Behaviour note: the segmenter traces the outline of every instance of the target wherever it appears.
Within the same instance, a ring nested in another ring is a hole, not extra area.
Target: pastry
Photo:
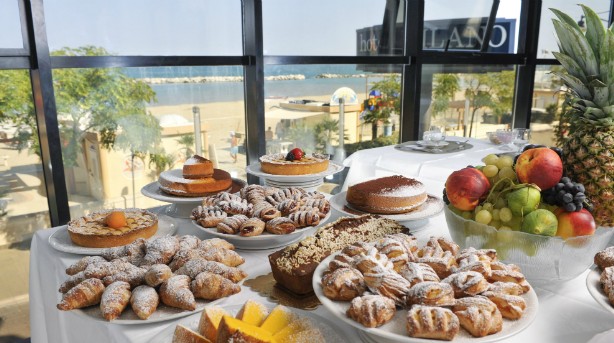
[[[338,253],[340,254],[335,255],[333,259],[329,263],[329,268],[327,272],[329,273],[341,268],[355,268],[355,259],[343,253]]]
[[[84,271],[89,264],[99,262],[103,262],[107,261],[103,257],[99,256],[85,256],[77,262],[73,264],[66,269],[66,274],[71,276],[83,271]]]
[[[105,287],[101,280],[95,278],[91,278],[85,280],[69,290],[63,296],[61,301],[57,306],[58,309],[63,310],[71,310],[95,305],[99,303],[103,294]]]
[[[235,283],[240,281],[247,277],[247,273],[238,268],[227,266],[219,262],[204,260],[206,259],[197,258],[187,262],[187,263],[175,272],[176,275],[188,275],[191,279],[195,279],[197,275],[205,271],[219,275]]]
[[[156,215],[146,210],[136,209],[122,209],[121,211],[125,217],[125,225],[113,228],[107,225],[106,219],[112,212],[117,210],[103,210],[94,212],[86,216],[73,220],[68,223],[68,232],[71,240],[74,244],[85,247],[96,248],[104,248],[120,246],[128,244],[139,238],[148,238],[152,236],[157,232],[158,226],[158,219]]]
[[[242,224],[239,230],[239,235],[246,237],[257,236],[263,233],[265,226],[265,222],[258,218],[250,218]]]
[[[292,233],[296,230],[296,225],[293,220],[286,217],[278,217],[266,222],[265,229],[268,233],[280,235]]]
[[[480,297],[473,297],[471,298],[467,298],[459,299],[453,307],[452,310],[457,316],[462,327],[475,337],[482,337],[502,331],[502,316],[496,305],[486,298]]]
[[[171,195],[183,197],[197,197],[210,195],[221,191],[225,191],[230,189],[232,185],[232,179],[229,173],[223,170],[218,169],[214,169],[212,177],[190,179],[183,177],[182,170],[176,169],[171,170],[163,171],[160,175],[158,180],[160,184],[160,190]]]
[[[415,179],[408,178],[398,175],[374,179],[356,184],[349,187],[346,194],[346,202],[353,208],[360,211],[377,214],[396,214],[408,212],[424,203],[427,199],[427,195],[423,184]]]
[[[454,256],[456,257],[459,253],[460,249],[459,245],[452,241],[443,237],[430,237],[429,241],[425,245],[428,246],[435,248],[440,248],[445,252],[449,252]]]
[[[300,159],[287,160],[285,154],[278,153],[276,154],[264,155],[259,158],[261,171],[265,173],[277,175],[302,175],[319,173],[328,169],[329,161],[329,156],[316,153],[302,156]]]
[[[476,255],[473,255],[461,260],[458,267],[453,269],[453,273],[472,271],[477,272],[483,275],[484,277],[488,278],[492,275],[491,262],[488,260],[482,260]]]
[[[130,286],[127,282],[120,281],[116,281],[106,287],[102,295],[100,303],[100,308],[102,315],[106,320],[111,321],[119,317],[128,304],[131,297]]]
[[[262,219],[263,221],[267,221],[281,216],[281,212],[275,207],[266,201],[261,201],[263,202],[258,202],[254,204],[253,211],[253,216]]]
[[[210,300],[214,300],[235,294],[240,292],[241,288],[240,286],[225,278],[219,275],[208,272],[205,271],[197,275],[192,283],[190,288],[194,296],[195,297]]]
[[[314,226],[318,225],[320,221],[320,217],[317,212],[299,211],[301,212],[295,212],[288,215],[289,220],[293,220],[297,227],[300,228],[310,226]]]
[[[357,269],[365,275],[365,276],[377,274],[382,274],[393,270],[393,264],[389,261],[387,256],[378,252],[376,248],[372,247],[364,254],[359,255],[355,256],[353,262]]]
[[[241,265],[246,261],[239,254],[233,250],[224,249],[220,248],[212,248],[210,249],[197,249],[191,250],[190,259],[201,258],[205,260],[219,262],[230,267],[235,267]]]
[[[242,214],[247,216],[251,216],[253,212],[253,204],[248,202],[244,199],[240,199],[238,200],[233,200],[227,201],[223,200],[218,202],[217,205],[221,210],[230,215]]]
[[[460,325],[459,320],[455,314],[450,310],[445,308],[415,305],[408,311],[406,327],[409,336],[412,337],[445,340],[452,341],[460,329]]]
[[[157,308],[159,304],[159,296],[156,290],[152,287],[146,285],[142,285],[133,289],[131,294],[130,301],[131,307],[134,312],[139,318],[144,320],[148,318]]]
[[[489,284],[486,280],[483,275],[477,272],[473,271],[468,271],[466,272],[461,272],[455,273],[442,280],[441,282],[448,283],[452,286],[454,293],[454,297],[459,298],[469,296],[473,296],[488,290]]]
[[[393,265],[394,270],[398,272],[400,270],[408,263],[410,262],[410,253],[411,255],[411,261],[416,260],[412,253],[406,250],[402,243],[396,240],[389,237],[384,237],[376,242],[374,247],[381,253],[387,256],[388,259]]]
[[[154,264],[147,270],[144,276],[144,282],[148,285],[152,287],[156,287],[162,283],[170,278],[173,274],[170,267],[164,264]]]
[[[208,339],[198,333],[193,331],[186,327],[178,323],[173,334],[172,343],[211,343]]]
[[[218,238],[212,238],[210,239],[206,239],[201,241],[198,246],[198,249],[205,250],[207,250],[213,248],[219,248],[229,250],[234,250],[235,248],[233,244],[225,240]]]
[[[433,269],[427,264],[410,262],[402,267],[398,272],[402,277],[409,281],[411,286],[415,285],[415,284],[427,281],[438,282],[440,281],[440,279]]]
[[[454,255],[449,251],[445,251],[440,247],[424,246],[423,248],[417,251],[417,258],[416,262],[428,264],[430,265],[440,278],[444,278],[451,274],[452,270],[456,267],[456,260]]]
[[[365,281],[362,274],[358,270],[351,268],[341,268],[335,270],[322,278],[322,288],[325,296],[332,300],[347,301],[362,295],[366,289]]]
[[[490,291],[485,291],[481,295],[487,298],[495,304],[501,313],[504,318],[515,320],[521,318],[526,307],[526,302],[521,296],[502,293],[498,293]]]
[[[382,218],[376,218],[368,215],[354,218],[341,218],[334,222],[322,226],[314,236],[309,236],[270,255],[269,260],[274,277],[278,284],[298,294],[306,294],[313,291],[312,280],[313,274],[318,264],[332,252],[343,249],[347,245],[362,241],[369,242],[393,233],[404,232],[408,230],[393,220]]]
[[[170,236],[166,235],[168,236],[159,237],[150,241],[145,244],[146,248],[146,253],[140,266],[148,266],[156,264],[167,264],[171,262],[175,254],[179,249],[179,239],[175,236]]]
[[[408,293],[412,287],[408,281],[398,274],[394,272],[383,272],[385,273],[371,274],[364,274],[365,283],[371,292],[384,296],[393,300],[397,305],[402,306],[405,304]]]
[[[86,279],[93,278],[102,279],[107,276],[119,273],[129,268],[135,267],[131,264],[118,259],[110,262],[103,262],[93,263],[87,266],[83,272]]]
[[[214,173],[213,163],[209,160],[205,158],[198,155],[194,155],[185,161],[183,166],[182,173],[183,177],[187,179],[198,179],[211,177]]]
[[[513,282],[521,286],[524,293],[528,292],[530,290],[530,286],[521,272],[510,269],[500,269],[496,270],[492,270],[491,275],[488,280],[490,282],[495,282],[499,281],[504,282]]]
[[[363,254],[367,254],[367,252],[372,248],[367,243],[360,241],[352,244],[348,245],[342,249],[341,253],[346,255],[352,257]]]
[[[123,246],[108,248],[103,250],[102,255],[105,259],[109,261],[120,260],[136,265],[140,265],[146,253],[146,240],[142,238],[138,238],[129,244]]]
[[[394,301],[386,297],[379,295],[365,295],[353,299],[346,313],[348,317],[358,322],[366,327],[378,327],[387,323],[393,318],[396,312],[396,307]]]
[[[455,303],[453,287],[447,283],[426,281],[421,283],[416,284],[407,291],[406,306],[416,305],[414,304],[432,306],[447,306],[452,305]]]
[[[106,287],[107,286],[117,281],[121,281],[129,283],[131,288],[136,287],[144,283],[144,279],[147,269],[138,267],[131,264],[126,264],[126,268],[119,272],[114,274],[105,276],[102,280]]]
[[[600,275],[600,282],[605,294],[608,295],[614,291],[614,266],[610,267],[608,267],[604,268]]]
[[[603,270],[608,267],[613,266],[614,266],[614,246],[610,246],[603,250],[598,252],[595,256],[594,259],[594,263],[602,270]]]
[[[511,282],[502,282],[498,281],[490,284],[487,291],[491,291],[495,293],[499,293],[513,295],[520,295],[525,293],[523,289],[519,284]]]
[[[72,275],[62,283],[59,289],[59,292],[64,293],[65,293],[86,279],[85,275],[86,274],[82,271]]]
[[[199,333],[205,337],[212,342],[217,342],[217,336],[219,325],[224,315],[225,316],[229,316],[231,315],[222,308],[218,306],[207,306],[203,311],[199,320],[198,329]]]
[[[312,207],[317,209],[321,217],[323,217],[327,215],[330,211],[330,205],[329,201],[324,198],[308,198],[308,199],[304,201],[303,206],[306,207]]]
[[[170,278],[161,284],[159,291],[160,300],[165,304],[169,306],[191,311],[192,311],[196,308],[196,304],[194,296],[190,289],[190,278],[185,275],[177,275]]]
[[[220,223],[227,217],[227,213],[220,208],[216,206],[198,206],[193,210],[190,217],[200,225],[204,227],[216,227]]]
[[[235,215],[235,216],[224,218],[217,226],[217,231],[221,233],[230,234],[237,234],[239,231],[242,224],[246,222],[249,218],[244,215]]]
[[[283,216],[287,216],[291,213],[295,212],[301,207],[301,203],[297,200],[293,199],[284,199],[276,205],[276,208],[280,211]]]

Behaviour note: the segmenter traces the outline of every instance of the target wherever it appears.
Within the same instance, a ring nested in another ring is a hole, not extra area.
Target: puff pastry
[[[239,230],[239,235],[246,237],[256,236],[261,235],[265,228],[265,222],[258,218],[250,218],[242,224]]]
[[[348,301],[360,296],[365,292],[366,288],[365,282],[362,274],[358,270],[351,268],[341,268],[333,271],[333,272],[326,275],[322,278],[322,286],[324,295],[332,300],[344,301]]]
[[[206,259],[195,259],[189,261],[182,267],[176,271],[176,275],[188,275],[191,279],[195,279],[197,275],[205,271],[219,275],[235,283],[240,281],[247,277],[247,273],[238,268],[227,266],[219,262],[204,260]]]
[[[442,280],[442,282],[449,283],[452,287],[454,291],[454,296],[457,298],[476,295],[485,291],[488,289],[489,285],[483,275],[477,272],[473,271],[468,271],[466,272],[460,272],[453,274]]]
[[[234,216],[225,218],[219,223],[218,223],[216,227],[218,232],[229,234],[237,234],[239,231],[242,224],[246,222],[249,218],[244,215],[236,215]]]
[[[410,288],[407,294],[406,304],[408,307],[412,305],[445,306],[453,305],[455,302],[453,287],[447,283],[426,281],[421,283],[416,284]]]
[[[406,327],[409,336],[413,337],[445,340],[452,341],[460,329],[460,325],[459,320],[455,314],[450,310],[445,308],[415,305],[408,311]]]
[[[502,328],[502,316],[496,305],[486,298],[480,297],[474,297],[470,298],[464,298],[457,301],[452,310],[457,316],[462,327],[475,337],[482,337],[499,332]]]
[[[268,232],[272,234],[276,234],[280,235],[292,233],[296,230],[296,225],[293,220],[286,217],[278,217],[266,222],[265,229]]]
[[[150,267],[146,272],[144,276],[144,280],[146,284],[152,287],[156,287],[161,284],[165,281],[169,279],[173,274],[170,267],[166,265],[162,264],[155,264]]]
[[[435,272],[432,267],[427,264],[423,263],[418,263],[410,262],[402,267],[398,272],[402,277],[409,281],[411,286],[426,281],[439,282],[440,280],[439,276]]]
[[[487,298],[495,304],[504,318],[515,320],[521,318],[526,308],[526,302],[521,296],[501,293],[496,293],[491,291],[487,291],[481,294],[481,295]]]

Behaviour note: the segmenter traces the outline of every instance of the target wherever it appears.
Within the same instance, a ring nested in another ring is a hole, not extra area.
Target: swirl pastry
[[[69,310],[91,306],[99,303],[103,294],[105,287],[101,280],[95,278],[91,278],[85,280],[69,290],[63,296],[61,301],[56,307],[60,310]]]
[[[161,284],[159,291],[159,295],[162,302],[163,303],[169,306],[191,311],[193,311],[196,307],[194,295],[190,290],[190,277],[186,275],[175,275]]]
[[[408,311],[406,327],[409,337],[425,338],[452,341],[460,329],[460,325],[458,317],[450,310],[445,308],[415,305]]]
[[[314,226],[318,225],[320,221],[320,217],[317,212],[299,211],[301,212],[296,212],[289,214],[288,218],[294,221],[295,225],[300,228],[310,226]]]
[[[111,321],[119,317],[128,304],[131,296],[130,285],[126,282],[118,281],[108,285],[102,295],[100,303],[100,308],[102,315],[106,320]]]
[[[461,272],[453,274],[442,280],[445,283],[449,283],[452,287],[454,292],[454,296],[457,298],[476,295],[485,291],[488,289],[489,285],[483,275],[477,272],[473,271],[468,271],[466,272]]]
[[[297,200],[293,199],[284,199],[283,201],[279,202],[276,206],[276,208],[280,211],[283,216],[287,216],[291,213],[298,211],[298,210],[301,206],[299,202]]]
[[[101,262],[105,262],[108,261],[104,258],[100,256],[85,256],[77,262],[73,264],[66,269],[66,274],[71,276],[81,272],[85,270],[89,264]]]
[[[258,218],[250,218],[242,224],[239,230],[239,235],[246,237],[257,236],[263,233],[265,226],[265,222]]]
[[[244,215],[237,215],[228,217],[223,220],[219,223],[218,223],[216,227],[218,232],[229,234],[237,234],[239,231],[242,224],[246,222],[249,218]]]
[[[526,308],[526,302],[521,296],[501,293],[496,293],[491,291],[487,291],[480,294],[487,298],[495,304],[504,318],[515,320],[521,318]]]
[[[278,217],[266,222],[265,226],[265,230],[270,233],[280,235],[292,233],[296,230],[296,225],[293,220],[286,217]]]
[[[427,264],[410,262],[404,266],[398,272],[402,277],[409,281],[411,286],[415,285],[415,284],[427,281],[438,282],[440,281],[440,279],[433,269]]]
[[[410,288],[407,293],[406,306],[416,305],[414,304],[432,306],[448,306],[454,304],[455,301],[453,288],[449,283],[426,281],[421,283],[416,284]]]
[[[186,264],[176,271],[175,275],[186,275],[193,279],[199,274],[206,271],[212,273],[217,274],[235,283],[244,279],[248,275],[243,270],[234,267],[230,267],[218,262],[198,258],[188,261]]]
[[[396,312],[396,307],[394,301],[381,295],[365,295],[353,299],[346,313],[348,317],[358,322],[366,327],[378,327],[387,323],[393,318]]]
[[[195,220],[198,224],[204,227],[215,227],[222,221],[227,218],[227,213],[223,211],[217,206],[209,206],[205,207],[199,206],[193,210],[191,215],[191,219]]]
[[[157,308],[159,304],[159,297],[157,291],[152,287],[146,285],[142,285],[133,289],[130,299],[131,308],[139,318],[144,320],[148,319],[151,315]]]
[[[362,275],[358,270],[351,268],[341,268],[333,271],[333,272],[326,275],[322,278],[322,286],[324,295],[332,300],[348,301],[362,295],[366,289],[364,279]]]
[[[214,300],[235,294],[240,292],[241,288],[240,286],[235,284],[231,281],[219,275],[207,272],[199,273],[191,284],[191,290],[195,297],[210,300]]]
[[[152,287],[156,287],[162,283],[167,280],[173,275],[172,271],[170,267],[164,264],[155,264],[150,267],[146,272],[144,276],[144,280],[146,284]]]
[[[459,299],[453,307],[452,311],[456,314],[462,327],[475,337],[482,337],[499,332],[502,328],[502,316],[496,305],[486,298],[480,297],[473,297],[471,298],[467,298]]]

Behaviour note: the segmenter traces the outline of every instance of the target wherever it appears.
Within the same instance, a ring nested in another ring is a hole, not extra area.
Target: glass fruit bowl
[[[472,247],[490,249],[496,249],[500,260],[518,265],[527,279],[531,281],[563,281],[572,279],[580,275],[593,264],[594,255],[607,246],[614,232],[614,228],[604,227],[598,227],[594,235],[569,238],[565,240],[560,237],[541,236],[518,231],[499,231],[494,227],[461,217],[445,206],[444,211],[450,234],[453,240],[463,248]]]

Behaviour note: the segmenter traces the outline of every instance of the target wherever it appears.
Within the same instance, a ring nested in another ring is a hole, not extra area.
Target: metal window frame
[[[542,0],[521,0],[521,5],[518,52],[513,54],[490,53],[482,51],[463,52],[422,50],[422,29],[424,25],[425,0],[389,0],[386,8],[396,8],[404,1],[405,47],[402,55],[388,56],[271,56],[263,54],[263,29],[262,0],[241,0],[242,22],[243,55],[237,56],[50,56],[46,32],[44,9],[44,0],[19,0],[24,49],[0,49],[0,69],[26,69],[30,71],[38,132],[41,143],[43,168],[51,221],[54,226],[65,224],[70,218],[64,173],[52,78],[52,69],[73,68],[149,67],[164,66],[216,66],[227,65],[244,67],[244,90],[248,164],[265,152],[264,129],[264,66],[286,64],[389,64],[402,66],[402,95],[400,135],[402,141],[416,139],[419,131],[423,65],[432,64],[455,64],[474,65],[493,64],[518,66],[514,98],[515,127],[528,126],[530,122],[530,110],[536,65],[558,65],[555,59],[536,59]],[[614,21],[614,0],[610,0],[609,24]],[[489,19],[491,24],[495,13],[493,9],[500,0],[494,0]],[[248,182],[258,182],[257,178],[249,177]]]

